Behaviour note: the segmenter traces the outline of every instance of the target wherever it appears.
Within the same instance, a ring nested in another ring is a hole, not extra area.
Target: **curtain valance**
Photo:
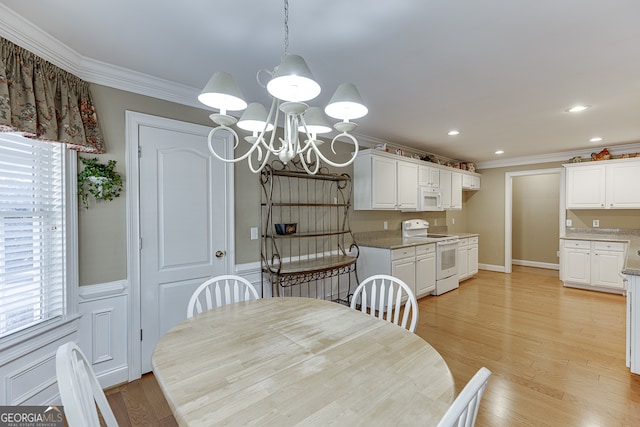
[[[91,95],[88,83],[9,41],[0,36],[0,131],[21,133],[25,136],[43,140],[55,141],[69,144],[69,148],[90,153],[105,153],[104,141]]]

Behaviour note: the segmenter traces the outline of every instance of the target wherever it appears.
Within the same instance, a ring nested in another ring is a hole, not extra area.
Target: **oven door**
[[[450,240],[439,242],[437,242],[436,248],[437,252],[436,259],[437,263],[436,274],[436,279],[438,280],[450,277],[458,274],[458,239],[454,240]]]

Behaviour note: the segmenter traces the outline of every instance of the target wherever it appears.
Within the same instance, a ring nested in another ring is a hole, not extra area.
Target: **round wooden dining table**
[[[324,425],[350,426],[359,425],[400,425],[423,426],[436,425],[453,400],[454,384],[450,370],[438,352],[420,337],[396,325],[333,302],[309,298],[286,297],[260,299],[218,307],[181,322],[159,340],[152,357],[153,371],[179,425],[184,426],[251,425],[261,426]]]

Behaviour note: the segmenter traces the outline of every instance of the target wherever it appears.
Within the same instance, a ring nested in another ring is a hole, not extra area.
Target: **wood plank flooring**
[[[481,404],[477,426],[640,426],[640,376],[631,374],[625,364],[625,300],[624,296],[566,288],[560,282],[556,271],[514,266],[512,275],[481,270],[477,276],[462,283],[459,289],[437,297],[419,299],[420,317],[416,332],[440,352],[453,372],[458,393],[481,365],[489,368],[493,373]],[[121,426],[176,426],[175,421],[152,374],[147,374],[140,380],[108,390],[107,396]]]

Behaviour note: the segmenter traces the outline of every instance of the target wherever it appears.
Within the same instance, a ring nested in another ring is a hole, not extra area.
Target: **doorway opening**
[[[550,175],[557,175],[559,178],[559,199],[558,228],[560,236],[564,235],[565,229],[566,209],[565,194],[564,190],[565,186],[565,176],[563,168],[546,169],[512,172],[505,173],[505,240],[504,244],[505,250],[505,273],[511,273],[513,262],[513,242],[514,234],[513,230],[514,218],[514,196],[513,192],[514,184],[514,180],[520,177]]]

